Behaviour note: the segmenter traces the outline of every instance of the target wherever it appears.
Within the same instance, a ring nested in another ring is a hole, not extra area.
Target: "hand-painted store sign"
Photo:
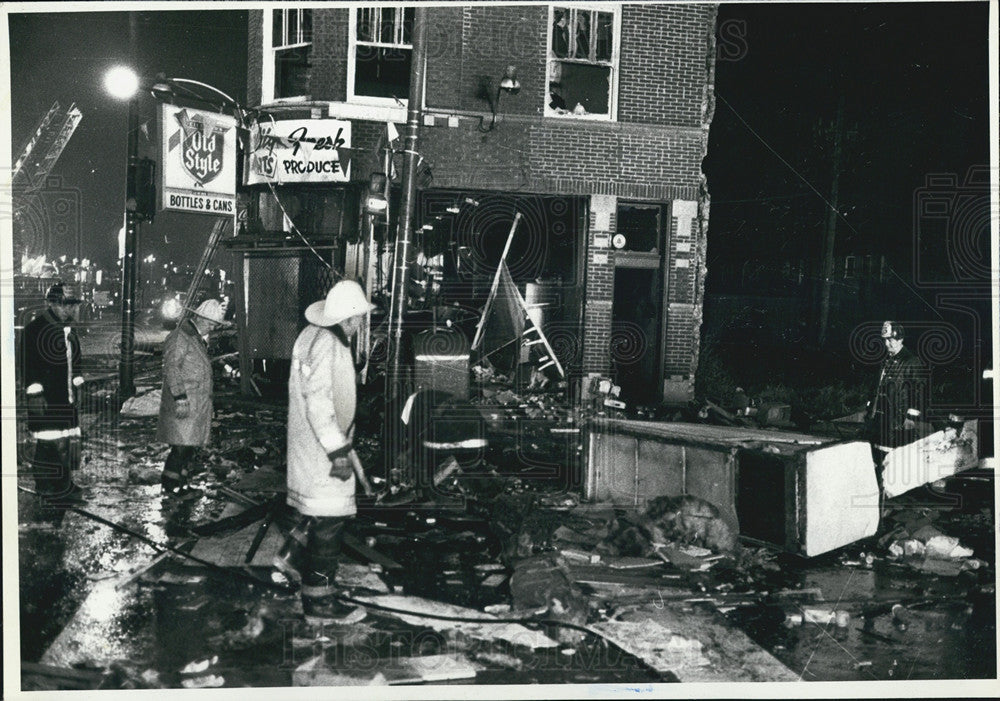
[[[263,122],[251,130],[246,181],[249,185],[270,182],[276,184],[314,182],[344,182],[349,181],[351,133],[351,122],[340,120],[325,119],[321,120],[291,120]]]
[[[236,163],[236,119],[227,115],[163,104],[160,111],[160,145],[161,157],[159,197],[161,209],[222,215],[232,215],[235,211]]]

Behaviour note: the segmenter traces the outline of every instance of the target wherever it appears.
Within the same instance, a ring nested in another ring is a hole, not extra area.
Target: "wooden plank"
[[[633,586],[652,587],[663,586],[667,584],[669,580],[679,579],[682,575],[666,573],[658,576],[639,574],[629,570],[613,570],[607,567],[570,564],[568,568],[572,581],[580,583],[615,584],[625,584]]]
[[[663,563],[658,559],[624,556],[610,556],[603,558],[603,562],[609,567],[616,570],[626,570],[643,569],[661,567]]]
[[[260,523],[254,523],[240,530],[223,537],[201,538],[193,549],[191,554],[202,559],[207,560],[223,567],[271,567],[272,562],[284,543],[284,538],[278,529],[269,529],[250,563],[245,563],[244,559],[259,528]],[[198,563],[185,559],[178,559],[182,564],[200,567]]]
[[[355,595],[354,599],[360,602],[381,605],[394,611],[379,611],[379,615],[389,615],[415,626],[428,627],[438,631],[457,631],[473,639],[488,641],[501,641],[534,649],[559,647],[559,643],[538,632],[516,623],[501,623],[494,616],[474,609],[413,596],[393,595],[369,596]],[[439,616],[476,619],[483,622],[454,621],[420,616],[424,613]]]
[[[416,657],[399,658],[380,665],[370,678],[357,677],[332,670],[323,665],[322,657],[314,658],[303,664],[293,672],[293,686],[374,686],[431,683],[474,678],[478,670],[463,654],[431,655]]]
[[[661,438],[690,443],[695,442],[722,448],[727,448],[749,442],[797,445],[806,448],[837,442],[838,439],[794,432],[747,428],[743,427],[728,427],[678,422],[660,422],[614,419],[592,419],[589,425],[592,430],[607,434],[621,434],[652,438]]]
[[[21,667],[22,675],[30,674],[76,681],[99,683],[103,676],[103,670],[85,670],[34,663],[26,662],[22,662]]]
[[[623,620],[595,623],[590,628],[659,671],[672,673],[681,681],[721,682],[780,681],[800,681],[799,677],[740,631],[714,613],[699,611],[688,612],[677,606],[658,606],[654,604],[623,615]]]
[[[879,523],[878,488],[870,448],[867,443],[854,442],[830,446],[806,454],[805,470],[800,473],[804,482],[797,532],[801,541],[798,545],[802,553],[808,557],[813,557],[875,534]]]

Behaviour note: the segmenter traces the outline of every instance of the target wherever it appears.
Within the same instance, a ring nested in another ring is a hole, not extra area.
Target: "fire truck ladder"
[[[35,194],[46,184],[46,180],[52,169],[82,118],[82,112],[72,103],[69,108],[62,108],[56,101],[43,118],[14,165],[11,181],[14,198],[14,208],[15,216],[29,206]]]

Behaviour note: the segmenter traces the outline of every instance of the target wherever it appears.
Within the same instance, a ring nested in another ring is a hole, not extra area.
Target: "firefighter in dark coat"
[[[867,420],[870,440],[875,448],[884,452],[919,439],[917,422],[923,422],[929,384],[929,372],[920,358],[904,346],[904,328],[896,322],[886,321],[882,326],[881,335],[886,347],[887,353],[873,398],[869,404]]]
[[[163,381],[156,439],[171,446],[161,478],[161,485],[165,494],[179,493],[187,489],[192,462],[198,449],[209,442],[213,408],[213,382],[211,361],[204,337],[223,321],[224,309],[218,300],[211,299],[204,302],[172,331],[164,342],[163,361]]]
[[[79,466],[82,437],[78,418],[79,389],[83,384],[80,342],[72,324],[81,301],[70,287],[57,283],[50,287],[46,296],[48,308],[24,327],[19,352],[28,415],[27,426],[36,442],[32,470],[37,492],[51,505],[82,501],[82,491],[73,481],[72,474]]]

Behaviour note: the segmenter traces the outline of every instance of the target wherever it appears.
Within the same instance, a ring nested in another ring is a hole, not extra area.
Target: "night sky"
[[[712,199],[708,287],[711,292],[736,262],[746,259],[816,258],[826,216],[825,203],[831,177],[831,125],[843,95],[846,131],[841,182],[838,251],[886,253],[900,270],[908,267],[914,243],[913,198],[929,173],[956,173],[961,183],[969,167],[988,163],[987,2],[859,5],[731,4],[720,7],[720,44],[716,75],[718,99],[705,166]],[[118,62],[130,63],[146,73],[193,78],[215,85],[242,101],[246,92],[246,12],[176,11],[138,13],[137,55],[130,60],[128,15],[121,13],[10,14],[11,47],[12,145],[15,157],[52,101],[76,102],[85,116],[54,170],[66,186],[80,189],[85,254],[110,266],[116,255],[123,194],[126,107],[105,95],[100,87],[103,70]],[[140,255],[172,253],[178,262],[195,263],[212,222],[196,215],[159,213],[154,225],[145,227]],[[154,100],[143,99],[145,118],[153,119]],[[988,228],[979,242],[988,247]]]
[[[799,258],[818,263],[832,178],[833,126],[840,98],[844,100],[844,128],[837,236],[837,253],[883,254],[903,276],[913,277],[910,266],[914,244],[914,196],[931,174],[956,174],[961,185],[970,167],[988,165],[988,5],[962,2],[906,4],[722,5],[719,14],[720,46],[716,71],[717,103],[705,165],[712,201],[709,235],[709,289],[725,286],[724,276],[745,258],[764,262]],[[978,249],[988,262],[988,215],[974,224],[981,227]]]
[[[61,177],[63,187],[78,188],[81,205],[84,255],[106,267],[114,266],[118,250],[117,236],[123,220],[127,106],[104,93],[102,80],[105,70],[116,64],[129,64],[141,75],[154,77],[161,72],[169,77],[194,79],[216,86],[242,103],[246,90],[246,11],[136,12],[135,56],[130,56],[130,26],[128,12],[9,14],[12,110],[12,152],[15,159],[52,103],[58,101],[63,107],[75,102],[84,116],[52,172]],[[159,212],[153,223],[143,225],[139,258],[152,254],[165,262],[170,256],[179,264],[197,264],[215,218],[181,213]],[[148,93],[140,102],[142,119],[155,126],[156,102]],[[140,137],[140,149],[149,149],[147,157],[155,157],[155,144]]]

